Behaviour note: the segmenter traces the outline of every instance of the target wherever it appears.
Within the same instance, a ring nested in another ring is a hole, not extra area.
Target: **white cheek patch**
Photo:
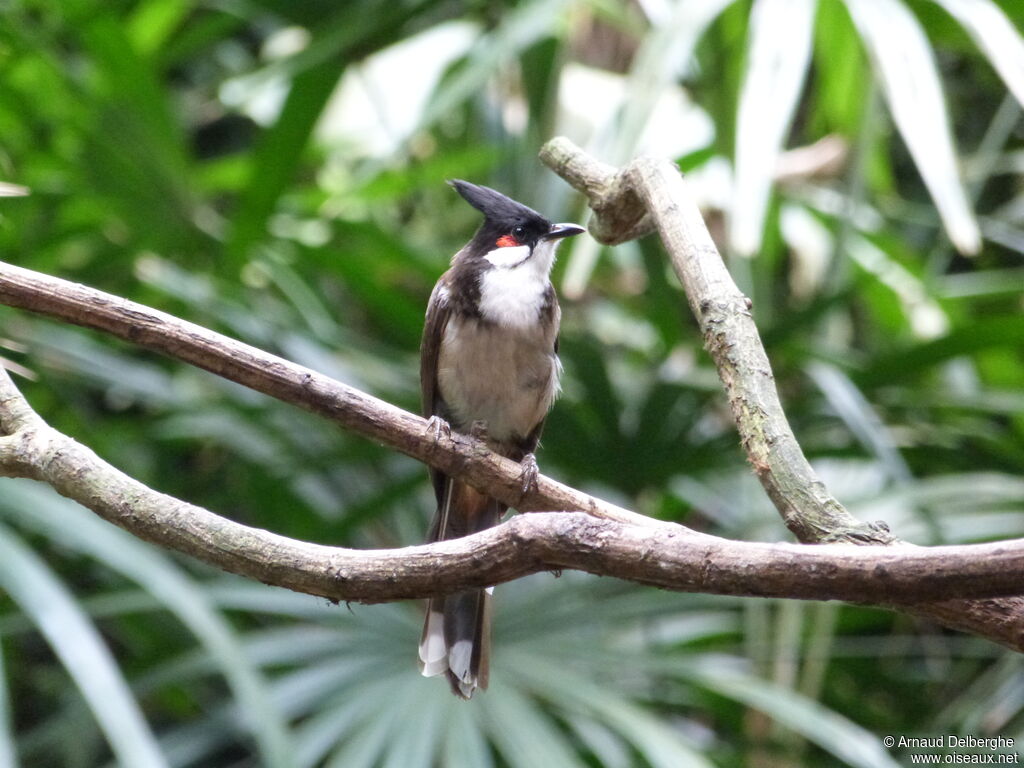
[[[530,255],[531,251],[529,246],[524,245],[522,246],[500,247],[496,248],[485,254],[484,259],[496,267],[503,268],[512,268],[524,262]]]

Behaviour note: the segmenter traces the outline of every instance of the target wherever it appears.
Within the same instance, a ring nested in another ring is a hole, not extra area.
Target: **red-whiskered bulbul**
[[[461,196],[484,215],[484,222],[467,245],[457,252],[434,288],[428,304],[421,347],[421,386],[423,410],[435,430],[450,428],[484,438],[491,450],[521,463],[524,491],[536,482],[537,470],[534,454],[546,415],[558,392],[560,367],[557,355],[560,309],[549,276],[560,240],[586,231],[576,224],[554,224],[535,211],[489,188],[457,180],[450,182]],[[477,688],[486,688],[488,680],[490,589],[481,589],[430,598],[419,651],[420,666],[425,677],[446,673],[454,693],[468,700]],[[438,505],[428,542],[460,537],[497,525],[507,506],[436,470],[430,470]]]

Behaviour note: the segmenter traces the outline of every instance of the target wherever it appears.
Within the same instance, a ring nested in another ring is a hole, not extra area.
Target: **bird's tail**
[[[424,677],[446,673],[454,693],[468,700],[477,688],[486,689],[489,674],[491,588],[469,590],[449,595],[434,597],[429,600],[419,651],[420,666]],[[431,530],[429,541],[451,539],[477,532],[497,524],[507,507],[463,483],[449,479]]]

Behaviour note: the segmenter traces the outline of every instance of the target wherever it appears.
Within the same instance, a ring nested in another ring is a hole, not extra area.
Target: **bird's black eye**
[[[525,233],[525,228],[521,225],[515,227],[512,231],[513,236],[521,240],[521,239]]]

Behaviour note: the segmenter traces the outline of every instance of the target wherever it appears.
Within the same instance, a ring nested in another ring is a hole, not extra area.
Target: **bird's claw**
[[[487,422],[483,420],[476,420],[472,422],[470,429],[470,435],[477,440],[486,441],[488,432],[487,427]]]
[[[521,470],[520,474],[521,490],[524,497],[528,494],[538,490],[538,486],[539,468],[535,457],[533,453],[529,453],[520,461]]]
[[[437,415],[432,415],[428,420],[424,431],[431,436],[436,444],[443,437],[447,438],[451,436],[451,427],[447,421]]]

